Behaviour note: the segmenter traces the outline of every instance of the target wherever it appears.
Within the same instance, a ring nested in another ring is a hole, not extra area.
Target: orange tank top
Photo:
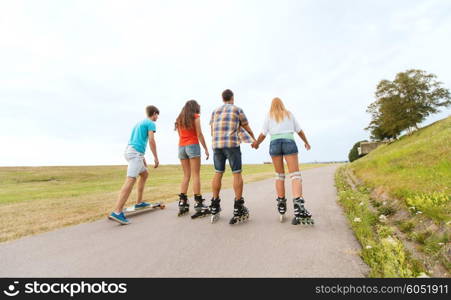
[[[186,129],[182,127],[178,129],[179,137],[179,146],[185,146],[195,144],[199,144],[199,139],[198,141],[197,133],[195,128],[190,129]],[[195,113],[194,118],[196,119],[200,117],[200,115]]]

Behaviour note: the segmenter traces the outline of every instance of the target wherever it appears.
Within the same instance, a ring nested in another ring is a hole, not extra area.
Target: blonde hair
[[[285,107],[281,99],[277,97],[272,100],[270,111],[270,118],[274,120],[278,123],[279,123],[286,118],[286,117],[291,118],[291,114],[290,113]]]

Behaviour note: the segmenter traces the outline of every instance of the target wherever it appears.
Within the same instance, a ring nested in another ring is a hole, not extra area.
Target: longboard
[[[134,205],[126,208],[123,212],[127,217],[130,216],[141,213],[153,210],[157,208],[163,209],[165,208],[165,204],[163,203],[153,203],[149,206],[144,208],[135,208],[135,206]]]

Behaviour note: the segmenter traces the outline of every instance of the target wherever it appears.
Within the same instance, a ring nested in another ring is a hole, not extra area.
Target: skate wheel
[[[217,215],[212,215],[211,218],[211,222],[212,224],[216,222],[219,218],[219,214],[215,214]]]
[[[160,204],[159,208],[160,206],[160,209],[164,209],[165,207],[165,205],[164,204]]]
[[[284,216],[282,213],[279,217],[279,220],[281,223],[284,222]]]

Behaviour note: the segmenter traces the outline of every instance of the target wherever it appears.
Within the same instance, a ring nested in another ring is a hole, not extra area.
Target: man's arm
[[[308,150],[312,149],[311,148],[311,147],[303,131],[304,130],[300,130],[298,133],[299,137],[303,140],[305,144],[305,148]]]
[[[251,129],[248,123],[244,124],[246,125],[241,125],[241,127],[245,129],[247,131],[254,141],[256,140],[252,130]]]
[[[246,130],[252,138],[254,142],[256,140],[252,130],[251,129],[249,125],[248,120],[246,116],[241,108],[240,107],[238,112],[239,122],[240,126]]]
[[[258,149],[259,145],[263,142],[266,137],[263,133],[261,133],[256,141],[253,142],[252,145],[253,148]]]
[[[154,157],[154,160],[155,164],[154,168],[156,168],[159,166],[159,162],[157,153],[155,137],[154,138],[154,133],[153,131],[149,131],[148,133],[149,137],[149,146]]]

